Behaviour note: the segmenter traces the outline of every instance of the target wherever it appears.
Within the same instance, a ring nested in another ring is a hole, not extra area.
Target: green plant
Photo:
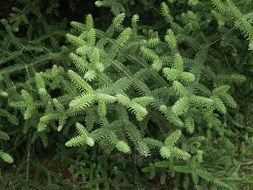
[[[70,22],[72,29],[67,33],[66,21],[61,21],[64,27],[57,27],[57,21],[49,14],[61,16],[60,1],[53,0],[47,8],[49,15],[42,14],[38,5],[43,2],[38,0],[23,9],[13,9],[12,19],[1,20],[5,30],[0,33],[5,38],[0,44],[2,48],[0,60],[0,98],[1,102],[0,117],[3,118],[2,140],[10,139],[8,143],[4,143],[3,151],[10,147],[14,150],[21,146],[22,142],[27,142],[27,156],[33,146],[36,151],[41,152],[42,147],[40,143],[46,148],[55,148],[52,141],[57,142],[61,149],[55,153],[57,158],[66,157],[70,151],[76,151],[70,156],[71,164],[64,158],[65,167],[70,169],[72,176],[76,181],[66,182],[68,188],[102,189],[147,188],[160,188],[168,186],[174,189],[235,189],[252,187],[252,126],[252,57],[252,0],[246,0],[238,2],[216,0],[209,1],[185,0],[160,2],[150,0],[134,1],[130,0],[118,1],[95,1],[95,7],[110,7],[114,18],[106,10],[99,8],[100,13],[107,13],[107,17],[102,17],[91,8],[92,15],[87,13],[85,22],[79,20]],[[11,158],[4,151],[1,158],[12,163]],[[27,36],[18,29],[24,25],[28,28]],[[115,177],[114,164],[119,164],[117,171],[121,178]],[[28,14],[36,14],[36,19],[27,21]],[[78,9],[77,2],[72,2],[70,9]],[[33,180],[26,180],[27,188],[33,185]],[[138,158],[141,164],[131,163],[132,159]],[[13,130],[5,128],[10,122]],[[45,169],[42,173],[54,174]],[[141,177],[141,167],[145,175]],[[55,183],[62,179],[54,178]],[[65,34],[67,42],[62,41]],[[14,125],[22,126],[21,130]],[[106,23],[112,23],[106,28]],[[131,170],[137,173],[131,175]],[[52,29],[57,33],[51,34]],[[87,155],[88,151],[92,156]]]

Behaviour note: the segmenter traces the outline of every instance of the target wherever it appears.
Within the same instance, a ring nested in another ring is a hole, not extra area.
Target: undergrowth
[[[252,189],[253,185],[252,171],[253,141],[252,135],[253,109],[252,95],[253,57],[253,0],[214,0],[210,1],[188,0],[169,0],[165,1],[147,0],[137,0],[70,1],[15,0],[0,3],[0,38],[0,125],[1,189],[166,189],[223,190]]]

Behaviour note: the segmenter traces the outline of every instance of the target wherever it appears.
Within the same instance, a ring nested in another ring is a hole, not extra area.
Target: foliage
[[[46,2],[38,1],[16,0],[9,14],[1,19],[0,35],[2,39],[0,43],[0,138],[1,142],[0,157],[7,163],[2,165],[3,184],[10,185],[15,188],[57,189],[61,188],[72,189],[152,189],[170,187],[174,189],[230,189],[249,188],[253,187],[252,168],[252,125],[253,119],[252,84],[253,0],[243,0],[238,2],[230,0],[201,1],[197,0],[170,0],[162,2],[151,0],[89,1],[89,8],[83,9],[85,3],[77,1],[63,2],[56,0]],[[21,172],[22,184],[7,172],[13,162],[17,164],[17,169],[13,169],[13,174]],[[57,172],[67,176],[57,178]],[[54,168],[50,164],[56,162],[58,167]],[[49,151],[48,156],[43,155],[44,150]],[[81,19],[80,14],[85,16],[85,20]],[[63,7],[69,11],[62,11]]]

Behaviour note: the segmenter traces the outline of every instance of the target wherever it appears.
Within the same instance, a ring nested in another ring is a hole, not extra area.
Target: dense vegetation
[[[0,2],[0,146],[0,189],[35,189],[42,190],[67,189],[125,189],[222,190],[253,189],[253,183],[253,0],[247,0],[117,0],[90,1],[70,0],[10,0]]]

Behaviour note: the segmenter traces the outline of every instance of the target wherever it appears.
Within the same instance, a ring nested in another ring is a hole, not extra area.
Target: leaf
[[[10,164],[14,162],[13,158],[7,153],[3,152],[1,152],[1,156],[4,161]]]
[[[249,44],[248,50],[253,51],[253,42],[252,40]]]
[[[2,131],[0,131],[0,139],[5,140],[10,140],[10,138],[8,134]]]
[[[164,145],[172,146],[176,145],[175,144],[179,139],[182,133],[181,130],[177,130],[172,133],[166,138],[164,143],[166,144]]]

